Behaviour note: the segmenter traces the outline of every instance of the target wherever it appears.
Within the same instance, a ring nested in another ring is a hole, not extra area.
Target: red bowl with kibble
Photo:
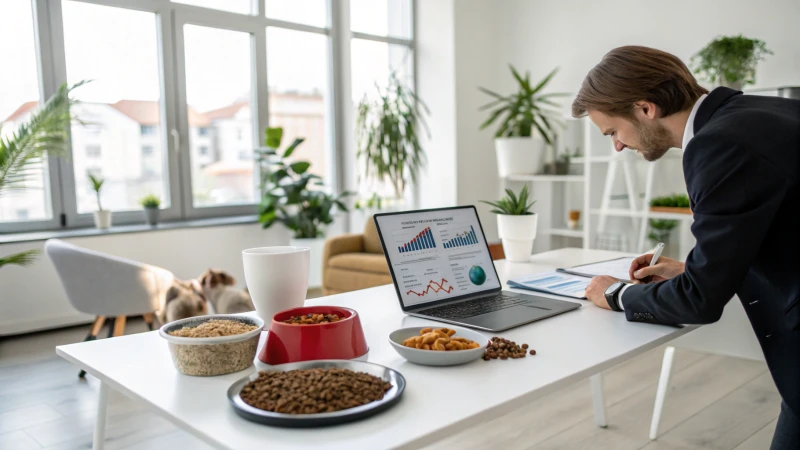
[[[358,313],[353,309],[335,306],[311,306],[290,309],[279,312],[273,316],[266,342],[257,356],[262,363],[273,365],[312,360],[341,359],[364,359],[369,350]]]

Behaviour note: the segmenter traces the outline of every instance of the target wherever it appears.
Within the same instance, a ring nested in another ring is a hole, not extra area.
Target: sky
[[[82,101],[112,103],[122,99],[159,100],[158,56],[155,14],[65,0],[62,4],[68,82],[72,83],[86,78],[93,82],[80,88],[75,95]],[[190,25],[184,27],[187,101],[200,112],[226,106],[250,94],[250,37],[247,33]],[[1,0],[0,7],[3,26],[0,30],[0,53],[6,66],[14,69],[0,71],[0,120],[4,119],[24,102],[38,99],[38,84],[30,0]],[[321,35],[269,27],[267,35],[268,82],[272,90],[327,93],[328,89],[328,37]],[[372,41],[352,40],[353,96],[356,100],[374,89],[375,80],[386,80],[389,70],[386,62],[391,59],[393,66],[410,65],[406,49]],[[268,17],[323,27],[327,24],[326,0],[266,0]],[[387,35],[389,5],[405,2],[409,0],[351,0],[351,28],[355,31]],[[250,0],[179,0],[184,3],[244,13],[249,13]],[[397,35],[408,35],[405,30],[399,30]]]

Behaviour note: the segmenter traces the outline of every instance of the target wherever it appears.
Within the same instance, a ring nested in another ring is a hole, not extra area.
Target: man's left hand
[[[596,305],[599,307],[606,309],[611,309],[608,304],[605,295],[606,290],[612,285],[618,281],[617,279],[609,276],[597,276],[591,280],[585,292],[586,297]]]

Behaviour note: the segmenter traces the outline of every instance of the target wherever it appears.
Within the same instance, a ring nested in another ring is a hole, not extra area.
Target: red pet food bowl
[[[335,359],[354,359],[364,356],[369,351],[359,316],[355,310],[336,306],[313,306],[289,309],[279,312],[273,316],[266,343],[262,348],[258,356],[261,362],[272,365],[312,360]],[[282,322],[294,316],[310,314],[336,314],[341,319],[336,322],[307,325],[297,325]]]

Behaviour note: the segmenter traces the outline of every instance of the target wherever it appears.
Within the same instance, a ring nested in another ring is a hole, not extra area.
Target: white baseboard
[[[94,317],[88,314],[76,313],[75,314],[52,317],[31,319],[29,320],[9,322],[0,322],[0,336],[7,336],[27,333],[65,327],[93,323]]]

